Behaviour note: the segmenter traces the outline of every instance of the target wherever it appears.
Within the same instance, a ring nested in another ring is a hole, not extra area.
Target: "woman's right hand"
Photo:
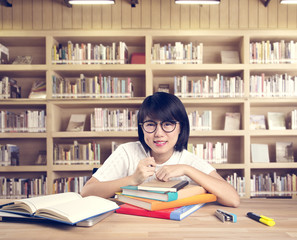
[[[132,175],[134,182],[135,185],[138,185],[144,182],[148,177],[152,176],[155,172],[156,165],[155,161],[153,157],[149,157],[139,161],[138,165],[133,175]]]

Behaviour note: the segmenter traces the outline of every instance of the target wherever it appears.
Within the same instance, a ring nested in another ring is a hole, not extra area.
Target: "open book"
[[[68,192],[66,193],[62,193],[30,198],[17,200],[0,206],[0,211],[8,212],[43,218],[74,225],[80,222],[106,213],[117,209],[118,205],[114,202],[107,199],[102,198],[94,196],[91,196],[83,198],[80,194],[73,192]]]

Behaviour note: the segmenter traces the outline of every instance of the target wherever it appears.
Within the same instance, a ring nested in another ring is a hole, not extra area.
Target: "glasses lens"
[[[166,121],[167,122],[163,122],[162,125],[162,129],[166,132],[171,132],[175,129],[176,125],[176,122],[172,122]]]
[[[148,121],[143,123],[143,127],[146,132],[150,133],[154,132],[157,126],[158,125],[154,122],[152,121]]]

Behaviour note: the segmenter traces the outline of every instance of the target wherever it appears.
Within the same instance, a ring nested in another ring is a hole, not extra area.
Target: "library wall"
[[[184,6],[176,5],[173,0],[140,0],[134,9],[130,6],[130,0],[116,0],[116,5],[102,6],[74,6],[70,8],[65,5],[64,0],[10,0],[14,7],[9,8],[0,5],[0,30],[101,30],[134,29],[178,29],[185,30],[206,29],[210,30],[223,29],[230,29],[234,30],[239,29],[297,29],[297,6],[280,5],[278,0],[272,0],[266,8],[260,0],[222,0],[220,5],[212,6],[186,5]]]

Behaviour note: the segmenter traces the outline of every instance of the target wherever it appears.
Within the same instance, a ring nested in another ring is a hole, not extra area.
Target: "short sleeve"
[[[128,161],[128,157],[126,151],[124,150],[122,145],[120,145],[107,159],[104,163],[93,175],[93,177],[94,177],[100,181],[104,182],[105,181],[110,181],[125,177],[128,175],[127,170],[129,166]]]

